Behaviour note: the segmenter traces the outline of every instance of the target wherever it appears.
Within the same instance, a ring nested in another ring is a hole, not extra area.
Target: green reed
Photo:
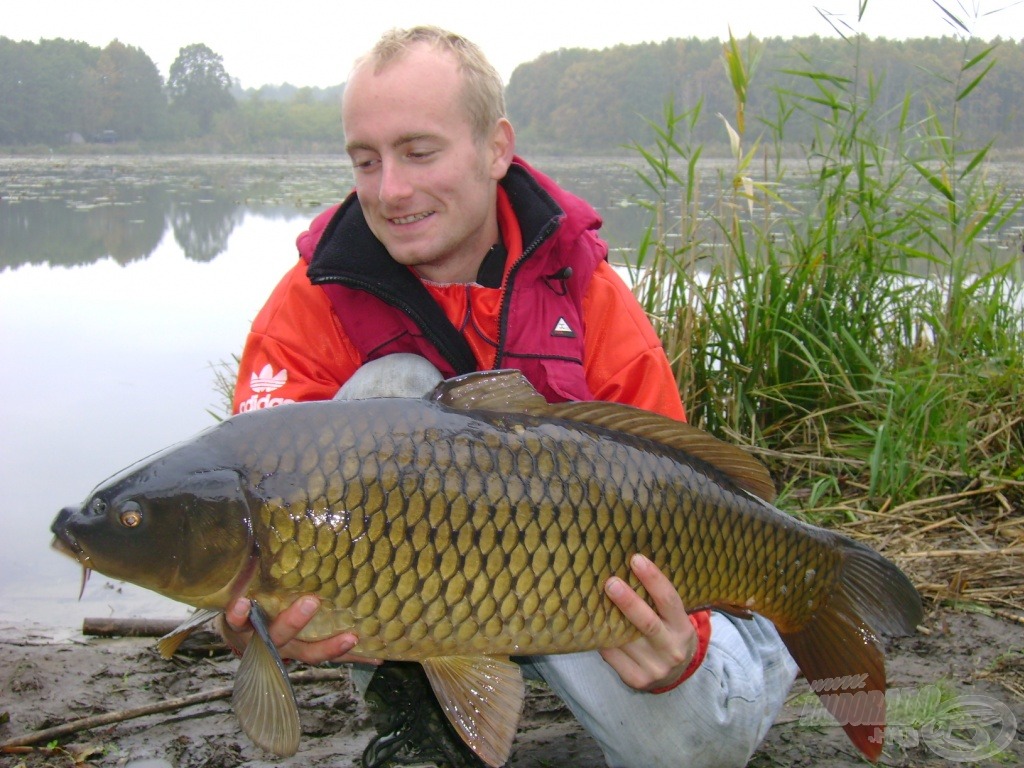
[[[702,148],[686,138],[703,115],[701,103],[683,113],[668,104],[649,147],[634,147],[645,163],[641,177],[654,194],[651,224],[639,248],[635,268],[636,290],[662,336],[693,422],[779,461],[784,480],[799,475],[805,501],[809,471],[811,503],[827,507],[838,496],[865,495],[874,503],[895,503],[954,492],[993,478],[1019,480],[1024,460],[1024,305],[1012,258],[997,262],[998,234],[1020,205],[990,174],[991,143],[972,148],[958,132],[958,111],[998,61],[997,48],[971,39],[967,23],[940,6],[963,29],[964,57],[956,79],[947,80],[950,103],[912,123],[909,93],[899,111],[883,113],[877,97],[882,83],[860,59],[860,37],[848,35],[853,64],[841,71],[802,58],[788,73],[792,85],[774,91],[775,114],[752,125],[745,103],[756,82],[757,46],[729,38],[722,59],[736,99],[735,115],[719,116],[732,160],[718,175],[713,209],[698,209]],[[814,117],[814,137],[798,144],[787,135],[788,120],[801,112]]]

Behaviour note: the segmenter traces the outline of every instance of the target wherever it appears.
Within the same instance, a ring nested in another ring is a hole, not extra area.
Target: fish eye
[[[98,497],[93,499],[90,505],[91,510],[94,514],[101,515],[105,514],[107,510],[107,503],[101,498]]]
[[[121,525],[127,528],[134,528],[141,524],[143,519],[141,507],[135,502],[126,502],[121,508],[119,518]]]

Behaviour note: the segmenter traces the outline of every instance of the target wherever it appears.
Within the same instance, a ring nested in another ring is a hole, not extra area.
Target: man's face
[[[368,225],[396,261],[413,268],[424,278],[438,282],[466,282],[474,279],[481,259],[498,237],[496,214],[496,182],[503,177],[511,160],[513,136],[507,121],[503,121],[482,141],[475,136],[462,96],[463,80],[451,55],[420,44],[375,75],[372,64],[359,67],[347,83],[343,103],[343,119],[347,150],[354,165],[357,193]]]

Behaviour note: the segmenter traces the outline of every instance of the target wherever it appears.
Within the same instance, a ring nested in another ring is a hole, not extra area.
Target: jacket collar
[[[366,223],[358,198],[354,192],[346,199],[324,229],[311,259],[307,274],[313,284],[339,282],[366,289],[372,284],[378,286],[377,295],[384,291],[389,294],[410,296],[415,286],[422,288],[420,282],[410,270],[394,261]],[[524,258],[528,258],[566,216],[563,209],[532,175],[525,164],[515,160],[501,183],[507,194],[520,225],[524,247]]]

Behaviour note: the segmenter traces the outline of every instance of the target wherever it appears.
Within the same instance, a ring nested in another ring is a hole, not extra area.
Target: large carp
[[[509,757],[525,693],[521,673],[508,656],[558,653],[621,646],[639,634],[602,591],[608,577],[619,574],[637,586],[627,562],[634,553],[644,553],[673,580],[688,610],[709,607],[770,618],[809,681],[858,747],[873,760],[881,753],[885,715],[885,670],[879,635],[911,634],[921,617],[920,597],[906,577],[878,553],[841,535],[802,523],[772,507],[773,485],[765,468],[746,453],[687,425],[627,406],[596,402],[548,404],[517,371],[465,375],[442,383],[426,398],[301,403],[237,416],[124,470],[95,489],[81,508],[65,508],[53,523],[54,545],[90,568],[201,608],[194,625],[243,595],[253,600],[258,640],[249,644],[236,679],[234,705],[243,728],[259,744],[283,756],[297,751],[300,730],[296,706],[282,665],[263,625],[305,592],[318,595],[323,605],[301,636],[312,640],[347,630],[358,634],[357,654],[387,659],[420,661],[454,727],[485,762],[498,767]],[[836,696],[834,681],[858,681],[859,689]]]

